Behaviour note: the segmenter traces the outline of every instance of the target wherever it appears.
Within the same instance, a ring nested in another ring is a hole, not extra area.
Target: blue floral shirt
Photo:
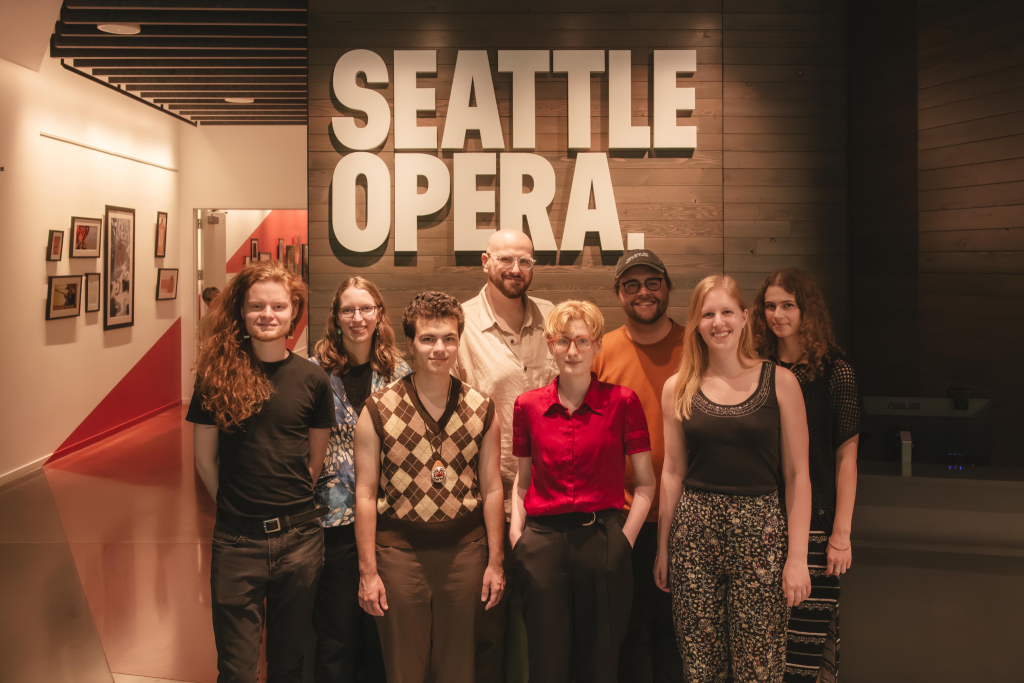
[[[314,493],[317,504],[329,506],[329,513],[321,520],[324,527],[335,527],[353,523],[355,510],[354,432],[358,417],[346,394],[342,379],[332,374],[330,380],[335,406],[336,424],[331,431],[328,450],[320,476],[314,488]],[[373,393],[410,374],[413,369],[403,360],[399,360],[391,376],[382,376],[373,370],[370,391]],[[311,361],[319,365],[319,359],[313,357]]]

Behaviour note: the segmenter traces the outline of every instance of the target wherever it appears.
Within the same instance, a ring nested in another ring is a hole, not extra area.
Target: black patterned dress
[[[836,470],[836,451],[845,442],[860,432],[861,409],[855,374],[849,363],[837,350],[824,359],[822,372],[816,377],[808,364],[778,363],[793,372],[801,386],[807,413],[809,436],[809,466],[812,489],[812,516],[808,547],[808,563],[812,585],[811,596],[797,607],[792,608],[787,633],[785,683],[807,683],[815,680],[820,668],[823,683],[832,683],[837,680],[840,653],[839,620],[840,577],[826,575],[827,545],[834,523],[837,495]]]

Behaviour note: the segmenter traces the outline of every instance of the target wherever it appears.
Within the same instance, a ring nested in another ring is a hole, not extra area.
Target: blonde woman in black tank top
[[[666,383],[662,399],[665,426],[665,460],[661,488],[658,555],[654,571],[660,589],[671,592],[676,634],[689,683],[720,682],[730,674],[736,683],[782,681],[785,665],[786,627],[790,609],[810,595],[807,549],[812,494],[808,472],[808,434],[801,388],[791,372],[759,358],[754,353],[746,306],[733,278],[713,275],[698,283],[691,300],[679,372]],[[780,507],[780,491],[785,491],[786,515]]]

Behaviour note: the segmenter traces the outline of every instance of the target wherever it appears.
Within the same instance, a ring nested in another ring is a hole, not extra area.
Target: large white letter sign
[[[504,150],[504,143],[488,58],[486,50],[459,50],[457,58],[442,141],[442,150],[463,150],[467,130],[479,130],[483,147],[487,150]],[[470,107],[471,93],[475,93],[476,107]]]
[[[645,150],[651,147],[650,126],[632,126],[631,55],[630,50],[610,50],[608,54],[609,70],[609,149],[636,150]]]
[[[432,214],[443,208],[450,196],[450,174],[444,162],[435,155],[416,153],[395,153],[395,252],[417,252],[417,220],[419,216]],[[418,193],[418,177],[426,177],[427,187],[425,193]]]
[[[677,73],[694,73],[696,69],[696,50],[654,50],[654,144],[655,149],[696,149],[696,126],[677,126],[677,111],[692,111],[695,106],[695,88],[676,88]]]
[[[577,252],[582,250],[586,232],[598,232],[602,251],[623,251],[621,232],[606,153],[579,153],[577,156],[561,244],[561,252]],[[595,209],[589,209],[591,190],[595,201]]]
[[[512,149],[535,149],[536,145],[535,141],[536,93],[535,83],[536,73],[550,73],[550,53],[546,50],[498,50],[498,72],[512,72]]]
[[[336,238],[343,247],[355,252],[370,252],[386,242],[390,233],[391,211],[391,177],[385,162],[376,155],[366,152],[354,152],[341,158],[335,168],[332,184],[332,227]],[[360,174],[366,178],[367,188],[366,192],[367,218],[365,228],[360,229],[356,219],[356,182]]]
[[[490,235],[496,230],[477,230],[477,213],[495,213],[495,192],[491,190],[478,191],[476,187],[478,175],[495,175],[497,155],[492,153],[454,153],[454,177],[453,181],[454,205],[453,209],[454,237],[454,252],[485,252]]]
[[[568,150],[582,150],[591,148],[591,73],[600,73],[605,71],[605,59],[603,50],[575,50],[571,51],[555,50],[553,54],[553,73],[567,72],[568,76]]]
[[[434,88],[417,88],[417,74],[436,74],[436,50],[394,50],[394,146],[396,150],[415,149],[437,149],[437,130],[435,126],[423,127],[417,126],[417,111],[434,111],[436,107]]]
[[[390,127],[391,112],[387,101],[382,94],[371,89],[359,87],[356,82],[356,75],[363,73],[367,84],[389,84],[389,77],[383,59],[375,53],[368,50],[359,49],[347,52],[337,61],[332,78],[332,89],[335,96],[344,107],[367,113],[367,124],[363,127],[357,127],[354,118],[342,116],[333,117],[332,123],[335,136],[342,145],[352,150],[372,150],[385,143]]]
[[[535,250],[540,251],[558,251],[550,224],[547,208],[553,200],[556,189],[556,178],[551,164],[542,156],[525,153],[501,153],[500,158],[500,213],[499,228],[522,230],[524,216],[528,223]],[[524,175],[533,178],[533,190],[527,193],[522,192]]]

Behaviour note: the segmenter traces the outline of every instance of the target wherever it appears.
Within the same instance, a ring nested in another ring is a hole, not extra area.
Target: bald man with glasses
[[[490,397],[495,403],[501,438],[501,474],[504,491],[506,516],[510,514],[512,489],[518,465],[512,450],[512,419],[515,400],[520,394],[549,384],[558,373],[544,334],[545,318],[554,305],[549,301],[526,295],[533,278],[535,261],[532,241],[522,230],[504,229],[493,233],[481,258],[487,282],[478,295],[462,304],[466,323],[459,350],[457,372],[461,379]],[[509,545],[505,550],[507,586],[505,596],[497,607],[478,615],[476,663],[477,681],[519,683],[527,681],[526,641],[518,595],[511,584],[513,556]]]

